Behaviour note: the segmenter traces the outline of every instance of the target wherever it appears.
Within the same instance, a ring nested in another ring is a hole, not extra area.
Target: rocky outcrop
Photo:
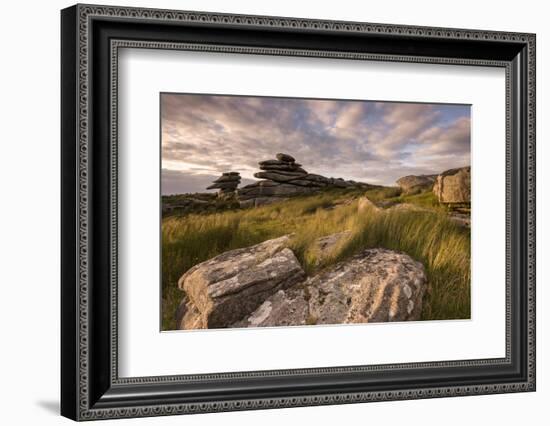
[[[404,194],[409,195],[432,190],[434,183],[436,179],[437,175],[411,175],[402,177],[396,181],[398,185],[402,190]]]
[[[253,327],[291,325],[338,324],[419,320],[422,309],[422,301],[427,285],[426,275],[422,264],[415,261],[406,254],[384,249],[369,249],[346,261],[341,262],[325,271],[287,290],[281,290],[271,296],[254,312],[233,325],[239,327]]]
[[[461,168],[451,169],[446,171],[437,176],[433,189],[433,191],[437,197],[440,203],[447,203],[451,204],[458,203],[470,203],[471,199],[471,189],[470,166]]]
[[[293,252],[287,247],[290,240],[288,235],[246,248],[228,251],[189,269],[178,281],[178,286],[185,294],[177,314],[178,325],[179,329],[220,328],[227,327],[256,310],[267,298],[281,289],[285,289],[304,279],[305,275]]]
[[[219,189],[218,196],[222,198],[232,197],[235,195],[235,191],[240,183],[241,179],[239,172],[225,172],[206,189]]]
[[[292,156],[284,153],[278,153],[275,159],[267,160],[259,162],[259,167],[261,171],[254,174],[255,177],[262,180],[238,189],[238,198],[242,207],[252,207],[285,200],[290,197],[294,196],[314,193],[326,188],[358,188],[369,189],[374,186],[361,182],[349,181],[339,178],[328,178],[320,175],[307,172]]]

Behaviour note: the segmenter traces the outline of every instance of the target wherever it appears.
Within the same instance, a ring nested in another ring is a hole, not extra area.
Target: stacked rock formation
[[[284,200],[291,196],[307,194],[318,191],[324,188],[331,187],[345,188],[352,187],[359,187],[367,189],[372,187],[372,185],[353,181],[349,181],[339,178],[329,178],[316,174],[309,173],[303,169],[301,164],[297,163],[293,157],[287,154],[281,153],[277,153],[276,159],[261,161],[259,164],[261,171],[254,174],[255,177],[263,180],[243,187],[238,190],[238,198],[241,206],[245,207],[262,205]]]
[[[233,197],[237,188],[240,183],[241,179],[239,172],[225,172],[206,189],[219,189],[218,196],[222,198],[226,198]]]

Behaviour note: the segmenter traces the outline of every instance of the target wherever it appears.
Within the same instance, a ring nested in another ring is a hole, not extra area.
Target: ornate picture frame
[[[61,11],[62,89],[61,153],[62,163],[62,197],[61,368],[61,414],[75,420],[85,420],[257,409],[531,391],[535,390],[535,34],[270,17],[88,5],[77,5]],[[119,377],[117,303],[118,219],[117,128],[118,52],[127,47],[142,49],[180,50],[376,61],[498,67],[506,72],[506,230],[506,310],[506,348],[504,357],[465,360],[292,369],[142,377]]]

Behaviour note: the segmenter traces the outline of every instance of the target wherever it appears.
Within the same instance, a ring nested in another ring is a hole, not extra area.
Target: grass
[[[401,195],[402,190],[398,187],[382,187],[374,189],[367,191],[369,199],[374,202],[378,202],[383,200],[396,199]]]
[[[435,194],[431,191],[420,193],[412,195],[402,195],[398,197],[398,202],[414,204],[424,208],[429,208],[437,210],[446,211],[447,207],[439,203],[437,198]]]
[[[368,191],[368,196],[370,200],[376,203],[380,203],[387,206],[404,203],[412,204],[421,207],[445,212],[448,210],[448,206],[440,204],[435,194],[431,191],[420,192],[415,194],[404,194],[399,187],[383,187]]]
[[[423,263],[426,269],[430,286],[424,302],[422,319],[453,319],[470,317],[470,230],[459,227],[448,219],[446,214],[438,205],[434,206],[430,195],[420,194],[402,197],[392,188],[376,188],[365,193],[373,200],[397,199],[430,208],[430,211],[395,210],[377,211],[370,209],[357,213],[357,198],[365,192],[338,190],[310,196],[297,198],[263,207],[205,214],[191,214],[180,217],[175,216],[164,218],[162,224],[162,246],[163,330],[175,329],[174,313],[182,295],[176,284],[180,276],[192,266],[228,250],[253,245],[271,238],[293,233],[292,248],[307,273],[312,274],[337,262],[368,248],[383,247],[404,252]],[[352,233],[328,255],[319,261],[313,249],[316,238],[347,230]]]

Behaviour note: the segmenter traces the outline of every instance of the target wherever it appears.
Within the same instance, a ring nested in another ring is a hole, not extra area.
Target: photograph
[[[313,326],[436,320],[467,320],[471,314],[471,177],[471,105],[367,100],[322,99],[162,92],[160,96],[161,188],[161,331],[259,327]]]

